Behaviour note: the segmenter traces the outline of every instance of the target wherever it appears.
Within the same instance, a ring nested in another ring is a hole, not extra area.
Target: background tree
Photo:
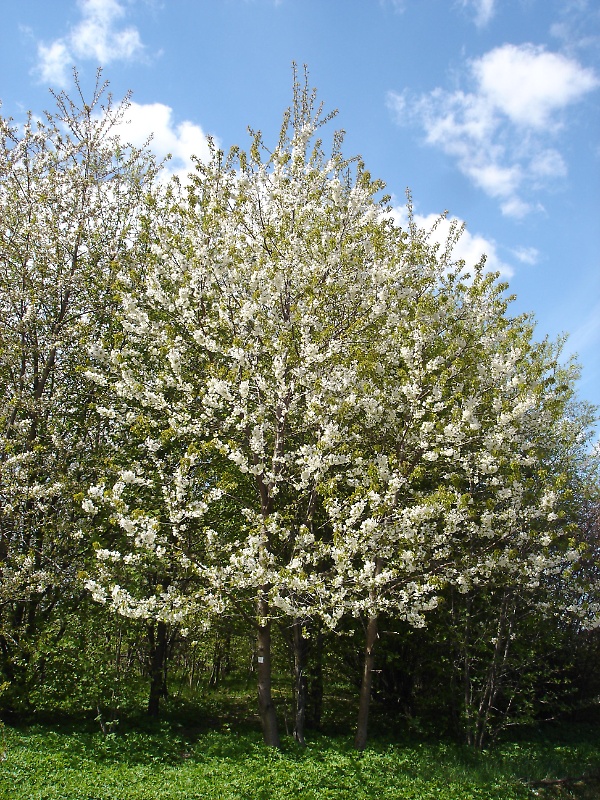
[[[378,618],[381,613],[419,626],[450,589],[463,594],[501,585],[509,638],[514,600],[578,557],[556,510],[562,474],[543,465],[544,442],[565,420],[571,376],[559,381],[558,350],[547,343],[535,344],[529,319],[509,317],[505,286],[478,265],[471,276],[452,258],[453,234],[442,251],[410,221],[407,232],[394,226],[379,190],[359,161],[343,159],[337,134],[328,153],[317,136],[326,121],[307,85],[295,85],[294,106],[285,116],[278,144],[271,153],[255,133],[248,153],[234,147],[227,157],[213,147],[211,161],[199,165],[186,196],[170,191],[150,203],[152,251],[144,266],[143,284],[121,285],[120,333],[106,337],[89,380],[107,393],[101,413],[113,436],[113,454],[102,479],[91,486],[81,504],[107,541],[96,549],[100,568],[87,584],[94,596],[124,615],[165,623],[209,625],[214,615],[237,614],[256,626],[258,695],[265,742],[276,747],[280,743],[271,688],[271,632],[274,618],[289,629],[295,659],[298,741],[303,740],[305,634],[313,622],[333,628],[355,616],[366,620],[367,640],[356,745],[364,748]]]
[[[116,134],[128,101],[115,106],[99,80],[89,103],[85,102],[78,83],[76,98],[56,94],[56,110],[40,121],[30,116],[21,129],[4,119],[0,121],[0,378],[2,405],[0,412],[0,544],[2,579],[0,606],[0,650],[4,675],[13,683],[23,681],[40,626],[66,602],[77,604],[85,593],[78,574],[89,548],[77,531],[81,510],[72,498],[95,474],[104,438],[103,425],[93,411],[99,392],[81,377],[96,343],[113,324],[115,278],[126,261],[140,262],[139,203],[157,170],[150,153],[122,146]]]
[[[341,433],[320,387],[335,372],[348,386],[359,378],[352,355],[376,320],[370,301],[381,277],[366,261],[376,262],[375,247],[386,247],[372,197],[379,188],[360,167],[353,179],[335,141],[331,159],[326,159],[318,142],[311,151],[308,142],[324,121],[309,91],[296,86],[295,109],[285,119],[278,148],[263,161],[261,137],[256,136],[249,155],[234,149],[227,161],[216,151],[211,164],[201,166],[182,214],[185,227],[164,224],[155,247],[155,257],[144,298],[127,295],[124,300],[127,346],[113,353],[116,395],[163,418],[163,429],[187,458],[208,459],[190,478],[190,489],[205,516],[234,488],[238,522],[232,537],[214,535],[213,529],[196,520],[193,556],[181,546],[181,525],[175,534],[176,551],[195,563],[199,579],[219,594],[218,609],[233,595],[242,604],[256,598],[259,699],[266,741],[278,743],[270,686],[270,627],[273,614],[287,616],[294,624],[315,614],[315,598],[326,586],[317,580],[314,520],[322,475],[340,465],[336,451]],[[213,483],[214,463],[229,463]],[[179,497],[177,514],[190,517]]]

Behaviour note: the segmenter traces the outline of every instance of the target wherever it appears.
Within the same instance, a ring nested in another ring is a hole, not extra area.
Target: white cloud
[[[558,9],[561,21],[554,23],[550,28],[550,34],[560,40],[563,51],[574,53],[581,51],[597,52],[600,42],[600,7],[595,0],[563,0]]]
[[[598,79],[591,70],[584,68],[575,61],[558,53],[551,53],[530,44],[518,46],[508,44],[490,51],[472,64],[472,70],[478,85],[478,93],[489,101],[495,109],[506,115],[513,123],[530,128],[545,128],[556,123],[555,113],[578,100],[588,92],[598,86]]]
[[[533,247],[519,247],[511,251],[513,254],[522,264],[533,265],[537,263],[539,259],[539,251]]]
[[[491,20],[495,12],[495,0],[461,0],[462,7],[470,6],[474,8],[475,14],[475,24],[479,27],[485,27]]]
[[[486,163],[485,159],[479,159],[479,163],[467,164],[464,170],[466,174],[470,176],[476,185],[492,197],[512,197],[522,180],[522,169],[517,165],[505,167],[497,163],[491,162]]]
[[[497,245],[492,239],[488,239],[479,234],[472,234],[465,227],[460,237],[454,247],[452,253],[455,260],[463,260],[467,269],[471,269],[480,262],[482,256],[486,255],[486,269],[490,271],[497,271],[505,278],[511,277],[515,271],[510,265],[502,261],[497,252]],[[414,214],[413,219],[417,227],[429,232],[429,238],[432,243],[437,244],[444,248],[449,237],[454,229],[463,227],[464,222],[456,217],[447,217],[440,220],[440,216],[432,213],[427,215]],[[405,228],[408,224],[408,214],[406,206],[397,206],[392,208],[392,216],[396,223]]]
[[[117,0],[77,0],[81,13],[81,20],[63,36],[48,44],[38,42],[38,64],[36,69],[41,81],[63,87],[67,85],[70,67],[78,60],[94,60],[98,66],[104,66],[114,61],[123,60],[129,61],[144,55],[144,48],[137,28],[130,26],[119,26],[120,21],[126,14],[125,7]]]
[[[48,45],[41,43],[38,44],[38,53],[39,61],[37,69],[41,82],[52,84],[58,86],[65,86],[68,82],[68,70],[72,60],[68,49],[64,41],[57,40]]]
[[[408,0],[380,0],[380,4],[384,7],[388,5],[392,7],[395,11],[401,13],[405,11]]]
[[[540,203],[533,203],[527,202],[515,195],[501,202],[500,207],[501,211],[504,216],[511,217],[517,219],[522,219],[534,211],[545,211],[544,206]]]
[[[520,196],[567,174],[567,165],[557,149],[548,145],[548,140],[556,136],[564,124],[563,111],[600,85],[597,75],[574,60],[529,44],[518,46],[507,44],[490,51],[469,64],[469,81],[473,90],[448,92],[438,87],[429,93],[414,97],[407,93],[389,92],[387,103],[399,122],[416,121],[424,130],[426,142],[441,149],[455,159],[461,172],[488,195],[498,200],[505,215],[520,217],[541,206]]]
[[[193,155],[205,162],[209,157],[208,137],[200,126],[187,120],[177,123],[173,120],[173,113],[171,107],[160,103],[141,104],[132,101],[117,132],[121,139],[140,148],[152,136],[150,147],[160,161],[170,154],[172,158],[166,165],[165,170],[168,175],[178,175],[184,182],[189,172],[194,172]]]
[[[530,163],[530,171],[533,177],[537,177],[541,179],[548,178],[564,177],[567,173],[567,166],[562,156],[554,148],[549,148],[539,152],[532,157]]]

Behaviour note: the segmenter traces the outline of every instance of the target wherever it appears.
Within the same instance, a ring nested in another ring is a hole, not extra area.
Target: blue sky
[[[28,108],[36,113],[53,106],[48,87],[72,89],[71,66],[77,65],[84,87],[92,87],[96,67],[101,64],[116,99],[132,89],[130,138],[137,143],[153,131],[157,154],[173,153],[171,169],[186,172],[192,154],[206,154],[206,134],[216,137],[223,148],[246,143],[248,124],[273,141],[291,96],[291,62],[308,65],[311,79],[328,109],[339,108],[336,126],[346,130],[345,154],[361,154],[374,177],[382,178],[399,208],[410,186],[419,222],[428,227],[442,210],[468,224],[458,253],[472,264],[486,251],[489,265],[503,273],[517,297],[513,310],[534,312],[539,337],[570,333],[566,353],[577,352],[584,371],[578,388],[581,398],[600,405],[600,4],[595,0],[162,0],[28,0],[5,4],[0,39],[0,93],[4,113],[20,121]]]

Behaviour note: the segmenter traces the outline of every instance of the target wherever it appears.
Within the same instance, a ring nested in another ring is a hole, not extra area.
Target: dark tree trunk
[[[258,602],[258,615],[259,623],[257,639],[257,666],[258,688],[258,705],[265,744],[272,747],[279,748],[280,744],[275,707],[272,698],[271,653],[271,623],[268,617],[268,601],[262,592]]]
[[[8,679],[9,683],[15,683],[15,674],[11,651],[7,640],[4,635],[0,635],[0,654],[1,658],[0,663],[0,675],[4,676]]]
[[[364,750],[367,741],[368,723],[371,696],[374,661],[374,652],[376,641],[378,637],[378,615],[374,613],[368,618],[366,633],[365,652],[363,673],[360,692],[359,709],[355,742],[355,747],[360,751]],[[375,559],[375,576],[379,575],[383,569],[384,561],[380,556]],[[375,589],[371,594],[371,601],[375,602]]]
[[[231,672],[231,632],[222,633],[218,631],[214,646],[211,671],[208,687],[215,690],[221,684],[221,679]]]
[[[324,635],[320,624],[312,638],[311,649],[311,664],[309,670],[308,703],[307,712],[307,722],[309,726],[319,729],[322,717],[324,688],[323,675]]]
[[[294,739],[301,745],[305,746],[304,732],[306,716],[307,692],[306,659],[308,644],[303,634],[301,622],[296,621],[293,625],[293,636],[295,696],[295,720],[293,734]]]
[[[223,652],[223,663],[222,672],[224,676],[229,675],[232,669],[231,639],[231,632],[228,631],[225,635],[224,641]]]
[[[367,626],[363,672],[360,691],[359,709],[356,734],[355,739],[355,748],[360,751],[364,750],[366,745],[368,729],[368,722],[370,705],[374,662],[374,651],[378,633],[378,618],[375,614],[374,616],[369,617]]]
[[[216,689],[219,685],[222,672],[222,659],[223,649],[221,639],[217,638],[214,646],[212,663],[211,672],[208,685],[210,689]]]
[[[159,716],[160,699],[167,696],[166,676],[167,662],[167,627],[165,622],[159,621],[156,625],[152,624],[148,627],[148,635],[150,647],[149,659],[150,669],[150,687],[148,703],[148,715],[155,718]]]

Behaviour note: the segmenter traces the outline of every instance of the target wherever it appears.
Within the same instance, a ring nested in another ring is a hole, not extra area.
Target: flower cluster
[[[101,411],[114,432],[116,481],[90,489],[81,507],[90,516],[101,514],[114,533],[112,545],[97,550],[100,577],[88,584],[94,595],[124,614],[177,619],[204,603],[204,618],[260,596],[261,616],[318,617],[333,629],[343,617],[389,613],[421,626],[448,585],[462,593],[497,578],[532,587],[572,558],[561,546],[560,475],[544,469],[545,440],[558,426],[570,395],[555,378],[558,353],[549,343],[535,344],[528,318],[510,318],[503,286],[479,264],[470,276],[451,256],[451,242],[442,255],[425,230],[395,227],[362,164],[344,161],[336,145],[328,156],[315,136],[321,120],[309,114],[283,130],[278,147],[264,157],[258,139],[247,154],[235,148],[226,160],[218,150],[198,171],[185,198],[164,197],[142,286],[123,292],[120,336],[113,347],[97,346],[88,379],[111,390],[113,402]],[[126,576],[134,589],[122,589]]]

